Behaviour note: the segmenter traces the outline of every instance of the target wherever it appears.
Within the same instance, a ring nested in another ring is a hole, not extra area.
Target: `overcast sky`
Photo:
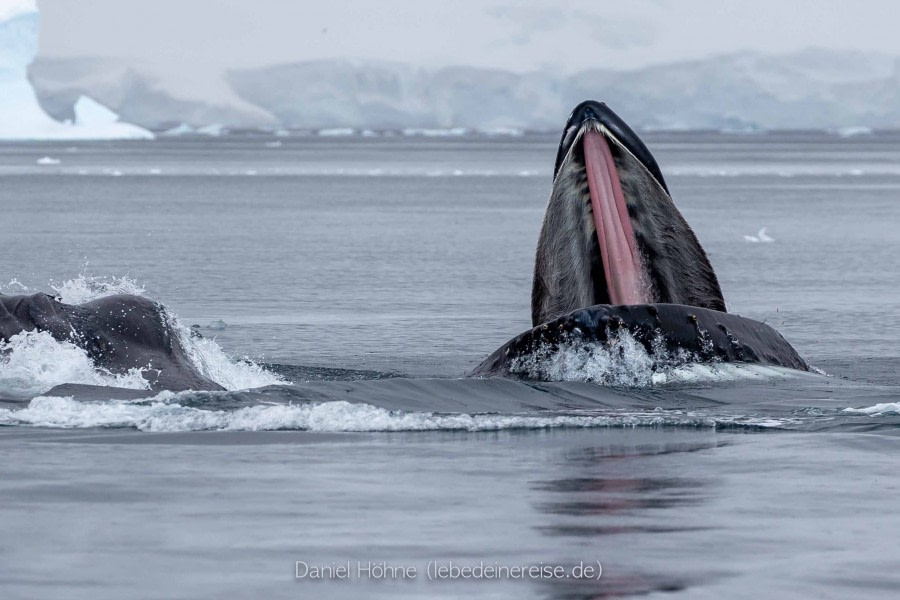
[[[594,67],[625,68],[747,49],[777,52],[813,46],[870,50],[900,55],[899,5],[891,0],[615,0],[523,1],[425,0],[38,0],[43,17],[40,57],[106,56],[140,59],[183,76],[199,69],[212,70],[333,57],[396,60],[424,65],[471,65],[523,71],[544,68],[571,71]]]

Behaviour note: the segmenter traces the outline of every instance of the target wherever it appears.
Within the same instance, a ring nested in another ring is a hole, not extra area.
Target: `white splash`
[[[169,314],[169,324],[176,333],[185,353],[200,373],[228,390],[241,390],[286,383],[286,381],[258,364],[249,358],[234,360],[227,355],[215,341],[209,338],[196,336],[188,327],[173,315]]]
[[[869,407],[859,408],[847,408],[842,411],[845,413],[859,415],[879,416],[892,415],[900,415],[900,403],[897,402],[893,403],[880,403]]]
[[[142,375],[144,371],[133,369],[124,375],[117,375],[96,367],[82,349],[68,342],[59,342],[45,332],[26,332],[13,337],[7,344],[0,344],[0,388],[16,395],[27,395],[46,392],[53,387],[65,383],[73,383],[141,389],[148,389],[149,385]],[[167,317],[188,357],[201,374],[229,390],[248,389],[287,382],[248,358],[233,360],[211,339],[198,337],[185,325],[167,311]],[[146,295],[144,287],[128,277],[94,277],[83,273],[74,279],[50,284],[60,301],[67,304],[80,304],[114,294]]]
[[[439,430],[490,431],[513,429],[584,428],[594,427],[619,428],[674,426],[709,428],[737,426],[770,428],[785,426],[789,421],[741,416],[712,416],[699,412],[657,409],[652,411],[599,414],[578,414],[551,416],[480,414],[439,414],[423,412],[393,411],[370,405],[336,401],[313,404],[252,406],[229,411],[199,409],[178,404],[178,400],[194,392],[164,393],[143,401],[79,402],[70,397],[38,397],[31,400],[27,407],[17,410],[0,409],[0,425],[23,425],[66,428],[126,427],[151,432],[176,432],[210,430],[233,431],[305,430],[312,431],[352,432],[431,431]]]
[[[0,342],[0,388],[13,395],[26,396],[44,392],[58,385],[71,383],[139,389],[150,389],[141,369],[133,369],[124,374],[114,374],[96,367],[84,350],[69,342],[59,342],[48,333],[32,331],[15,335],[7,342]]]
[[[576,381],[623,387],[650,387],[669,384],[780,378],[788,378],[792,376],[789,370],[776,367],[736,363],[702,362],[697,355],[682,349],[671,351],[666,348],[664,340],[660,335],[654,340],[649,351],[626,330],[608,337],[608,341],[604,344],[573,340],[554,347],[546,345],[533,352],[516,358],[511,362],[510,372],[545,381]]]
[[[143,295],[147,292],[144,287],[129,277],[101,277],[89,276],[83,273],[77,277],[58,284],[51,281],[50,286],[56,293],[61,302],[68,304],[80,304],[111,295],[122,294]]]

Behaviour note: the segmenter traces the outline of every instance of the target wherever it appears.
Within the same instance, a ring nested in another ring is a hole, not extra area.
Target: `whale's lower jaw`
[[[694,362],[738,362],[768,365],[808,371],[809,367],[796,351],[776,330],[761,322],[719,311],[677,304],[641,304],[637,305],[599,305],[577,310],[527,331],[512,339],[489,356],[471,372],[470,376],[507,376],[515,373],[513,366],[516,362],[531,355],[547,356],[565,344],[577,341],[606,345],[621,332],[626,332],[651,353],[661,349],[671,353],[681,351]]]

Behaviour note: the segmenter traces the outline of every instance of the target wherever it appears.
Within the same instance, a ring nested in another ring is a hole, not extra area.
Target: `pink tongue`
[[[642,263],[636,247],[634,234],[625,203],[620,181],[608,143],[603,135],[596,131],[586,131],[583,138],[583,147],[594,220],[599,242],[611,304],[642,304],[650,301]]]

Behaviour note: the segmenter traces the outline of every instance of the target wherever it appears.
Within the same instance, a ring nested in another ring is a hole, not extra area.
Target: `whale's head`
[[[635,132],[604,103],[587,100],[576,107],[565,125],[556,158],[553,185],[538,242],[532,297],[532,321],[537,325],[578,309],[598,304],[677,303],[724,311],[725,305],[715,272],[695,235],[675,206],[656,160]]]

